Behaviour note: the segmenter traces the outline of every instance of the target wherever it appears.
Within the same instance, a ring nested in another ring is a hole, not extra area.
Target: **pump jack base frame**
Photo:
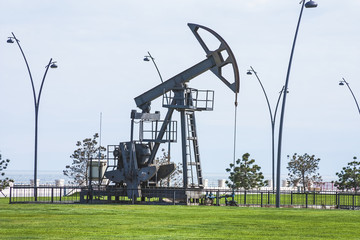
[[[80,203],[85,204],[97,204],[101,203],[106,204],[141,204],[148,205],[146,204],[155,205],[195,205],[199,204],[203,201],[204,197],[204,190],[197,188],[186,188],[188,189],[180,188],[157,187],[151,188],[141,188],[141,197],[128,198],[128,192],[132,190],[126,188],[110,186],[94,186],[90,188],[83,188],[80,193]],[[134,191],[138,191],[138,189],[134,189]]]

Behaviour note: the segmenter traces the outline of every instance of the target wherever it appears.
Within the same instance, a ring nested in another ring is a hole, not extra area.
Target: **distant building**
[[[322,182],[318,183],[313,183],[311,187],[313,189],[311,190],[320,191],[335,191],[339,190],[335,187],[333,182]]]

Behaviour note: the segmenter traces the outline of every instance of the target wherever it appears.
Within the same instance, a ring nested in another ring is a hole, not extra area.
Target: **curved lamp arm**
[[[345,85],[343,84],[344,82],[347,86],[353,97],[356,104],[357,108],[359,112],[360,115],[360,108],[356,98],[354,94],[347,81],[343,78],[342,79],[344,80],[340,81],[339,85]]]
[[[296,29],[292,47],[289,61],[284,89],[283,98],[280,117],[279,131],[278,142],[277,166],[276,192],[276,207],[279,208],[280,206],[280,183],[281,163],[281,158],[282,136],[283,128],[284,116],[285,108],[287,92],[290,73],[292,62],[294,52],[298,33],[304,7],[309,8],[313,8],[317,7],[317,3],[311,0],[306,3],[305,4],[305,0],[303,0],[299,3],[301,4],[301,8],[299,17]]]
[[[22,54],[24,60],[27,67],[27,68],[31,82],[33,94],[34,101],[35,107],[37,104],[37,102],[35,89],[33,80],[29,65],[27,61],[26,57],[21,46],[19,42],[20,42],[16,37],[12,31],[13,38],[16,42]]]

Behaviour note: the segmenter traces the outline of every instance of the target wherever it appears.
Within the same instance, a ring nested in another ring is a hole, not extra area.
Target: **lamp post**
[[[150,58],[154,65],[156,69],[160,79],[163,84],[163,79],[159,70],[156,63],[154,58],[152,56],[148,50],[148,54],[146,57],[145,55],[143,60],[148,62],[149,60],[150,62],[149,58]],[[168,147],[168,152],[167,159],[169,164],[170,162],[170,157],[171,145],[169,140]],[[167,104],[169,104],[169,100],[167,94],[168,93],[165,93],[165,97],[167,102]],[[167,184],[169,188],[170,185],[170,179],[168,176],[168,180]]]
[[[157,71],[161,81],[163,84],[163,79],[157,66],[155,60],[151,55],[149,51],[148,52],[148,56],[144,56],[144,59],[142,60],[146,61],[150,61],[149,58],[150,58],[154,65]]]
[[[357,107],[359,113],[360,115],[360,108],[355,96],[348,83],[344,78],[342,78],[343,80],[339,82],[339,85],[342,86],[344,85],[344,82],[346,84],[353,97]]]
[[[277,169],[276,190],[276,207],[279,208],[280,206],[280,184],[281,162],[281,154],[282,136],[284,117],[285,108],[287,92],[285,91],[284,90],[282,105],[280,117],[279,131],[278,144],[277,165]],[[284,87],[286,89],[288,89],[288,85],[291,67],[293,55],[294,53],[296,41],[300,24],[304,7],[309,8],[315,8],[317,7],[317,3],[311,0],[305,3],[305,0],[303,0],[299,3],[302,4],[299,17],[296,29],[294,38],[291,52],[287,71],[286,79]]]
[[[266,92],[260,79],[257,74],[257,72],[252,68],[254,67],[250,66],[251,69],[247,71],[247,75],[252,75],[252,73],[254,73],[262,89],[265,96],[269,112],[271,123],[272,132],[271,130],[272,136],[272,184],[273,192],[275,189],[275,143],[275,138],[274,136],[276,115],[277,113],[278,107],[281,97],[282,94],[284,90],[284,87],[280,90],[275,109],[274,114],[272,112],[268,97]]]
[[[57,68],[56,62],[52,61],[52,58],[50,58],[49,64],[45,66],[45,72],[42,79],[41,85],[37,96],[36,93],[31,71],[24,53],[20,45],[19,40],[15,37],[14,33],[12,33],[12,37],[8,37],[7,43],[14,43],[14,39],[17,44],[21,52],[27,68],[31,82],[33,94],[35,110],[35,129],[34,160],[34,198],[36,202],[37,200],[37,160],[38,138],[38,118],[40,99],[43,87],[44,82],[49,68]]]

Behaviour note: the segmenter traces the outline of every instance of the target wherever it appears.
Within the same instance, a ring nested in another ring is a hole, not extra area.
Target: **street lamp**
[[[155,57],[154,59],[148,50],[148,54],[146,57],[145,55],[143,60],[148,62],[149,60],[150,62],[149,58],[150,58],[154,65],[156,69],[160,79],[163,84],[163,79],[159,70],[155,61]],[[171,145],[169,140],[168,145],[168,154],[167,159],[168,157],[168,163],[170,163],[170,157]],[[165,96],[167,104],[169,104],[169,100],[166,92],[165,95]],[[168,188],[170,185],[170,177],[168,177],[168,183],[167,181]]]
[[[150,58],[154,65],[156,69],[160,79],[163,84],[163,79],[159,70],[155,61],[155,57],[154,59],[148,50],[148,54],[146,57],[145,55],[143,60],[148,62],[149,60],[150,62],[149,58]],[[165,94],[165,99],[166,97],[167,104],[169,104],[169,100],[166,92]]]
[[[149,58],[150,58],[154,65],[157,71],[161,81],[163,84],[163,80],[159,70],[156,64],[155,60],[151,55],[149,51],[148,52],[148,56],[144,56],[144,59],[142,60],[146,61],[150,61]]]
[[[284,117],[285,108],[287,92],[285,91],[284,90],[282,105],[280,119],[279,131],[278,144],[277,165],[277,169],[276,190],[276,207],[279,208],[280,206],[280,183],[281,161],[281,154],[282,136]],[[286,89],[288,89],[288,85],[291,67],[297,36],[301,20],[304,7],[309,8],[315,8],[317,7],[317,3],[311,0],[305,3],[305,0],[303,0],[299,3],[302,4],[298,21],[296,29],[294,38],[291,52],[287,71],[286,79],[284,87]]]
[[[34,147],[35,145],[34,154],[34,197],[36,202],[37,200],[37,164],[38,132],[38,118],[40,99],[43,87],[44,82],[49,68],[57,68],[56,62],[51,60],[53,59],[51,57],[49,62],[45,67],[45,72],[42,79],[41,85],[37,96],[36,93],[32,76],[27,60],[19,42],[21,42],[15,37],[14,33],[12,33],[12,37],[8,37],[7,43],[14,43],[14,39],[15,40],[21,52],[27,68],[31,82],[33,94],[35,110],[35,142]]]
[[[356,104],[357,108],[359,112],[360,115],[360,109],[357,101],[354,94],[349,85],[347,81],[343,78],[342,78],[343,80],[339,82],[339,85],[342,86],[344,85],[344,82],[346,84],[353,97]]]
[[[275,127],[275,123],[277,111],[281,96],[284,90],[284,86],[279,93],[279,97],[278,97],[274,113],[274,115],[273,115],[269,101],[267,94],[260,79],[257,74],[257,72],[252,68],[254,67],[250,66],[251,69],[247,71],[247,75],[252,75],[252,73],[254,73],[262,89],[266,99],[269,112],[270,116],[272,132],[271,131],[272,135],[272,187],[274,191],[275,181],[275,139],[274,135]]]

